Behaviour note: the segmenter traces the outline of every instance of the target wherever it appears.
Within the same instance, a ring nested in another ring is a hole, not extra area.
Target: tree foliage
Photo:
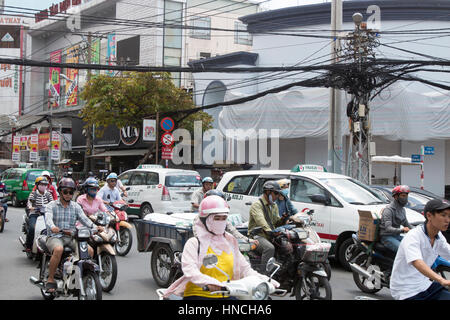
[[[95,125],[100,131],[110,125],[114,125],[119,128],[129,126],[142,127],[143,118],[154,118],[157,112],[163,113],[165,112],[189,109],[195,107],[191,97],[187,92],[175,86],[171,80],[169,73],[153,73],[125,72],[120,76],[113,77],[105,75],[96,76],[89,81],[81,94],[81,98],[86,101],[85,107],[81,110],[80,115],[87,125]],[[203,130],[211,129],[212,116],[204,112],[198,112],[185,118],[182,114],[173,117],[177,127],[192,131],[194,121],[202,121]],[[96,130],[97,135],[101,133]]]

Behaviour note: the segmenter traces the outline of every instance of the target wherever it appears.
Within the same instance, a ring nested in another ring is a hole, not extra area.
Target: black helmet
[[[221,191],[216,189],[212,189],[208,191],[207,191],[204,196],[204,198],[205,198],[212,195],[216,195],[222,198],[226,201],[227,201],[225,194]]]
[[[272,191],[280,193],[281,192],[281,188],[277,182],[278,181],[271,180],[270,181],[266,181],[263,186],[263,191],[269,190]]]
[[[76,189],[76,185],[74,180],[73,179],[68,177],[63,177],[59,182],[58,187],[58,191],[63,188],[70,188],[74,190]]]

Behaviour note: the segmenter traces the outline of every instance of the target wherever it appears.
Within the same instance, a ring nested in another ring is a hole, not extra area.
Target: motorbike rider
[[[1,194],[2,192],[4,197],[11,196],[11,193],[8,193],[6,184],[0,181],[0,192]],[[5,202],[1,204],[4,210],[4,218],[5,222],[9,222],[9,219],[6,218],[6,214],[7,212],[8,206],[6,202]]]
[[[110,205],[116,201],[118,201],[122,200],[120,193],[116,187],[118,178],[117,174],[113,172],[108,175],[106,179],[107,184],[104,185],[99,191],[97,195],[106,205]]]
[[[384,208],[381,219],[380,228],[380,242],[387,248],[396,253],[402,240],[401,233],[407,233],[413,228],[406,218],[405,206],[408,202],[408,195],[410,191],[409,187],[406,185],[398,185],[392,191],[393,201]]]
[[[283,214],[287,213],[290,216],[295,214],[298,213],[298,209],[295,208],[292,203],[289,197],[289,189],[285,188],[284,189],[282,188],[279,195],[278,199],[276,199],[276,203],[278,208],[280,218]]]
[[[35,233],[35,229],[36,221],[39,215],[40,214],[33,214],[33,211],[38,207],[43,207],[50,203],[53,199],[52,195],[49,190],[48,187],[49,182],[45,177],[41,176],[36,178],[35,183],[35,190],[30,193],[28,200],[26,209],[28,216],[28,230],[26,238],[26,251],[30,252],[32,248]]]
[[[41,174],[41,176],[45,177],[47,179],[48,183],[48,190],[51,194],[53,198],[53,200],[57,200],[58,196],[56,189],[52,184],[53,181],[49,172],[50,171],[43,171]],[[32,191],[34,191],[36,190],[36,186],[35,185]]]
[[[216,195],[205,197],[201,202],[199,208],[199,219],[197,219],[195,227],[197,233],[197,237],[191,237],[185,244],[182,255],[182,266],[183,276],[173,283],[166,291],[164,296],[168,298],[171,294],[182,295],[186,300],[209,299],[219,299],[224,297],[220,294],[213,295],[202,288],[208,287],[209,291],[216,291],[220,290],[221,282],[228,280],[226,276],[215,268],[205,268],[202,264],[203,258],[209,254],[215,254],[218,258],[218,262],[217,266],[226,273],[231,280],[236,280],[244,278],[248,276],[260,276],[265,277],[254,271],[239,250],[237,239],[225,231],[226,227],[226,221],[229,211],[229,207],[224,199]],[[272,280],[277,287],[279,284]]]
[[[248,227],[249,235],[256,227],[262,227],[263,233],[254,236],[259,243],[255,250],[261,255],[261,265],[265,266],[270,258],[274,256],[275,251],[275,247],[270,241],[269,232],[273,230],[277,227],[285,224],[288,217],[288,213],[284,213],[280,218],[278,211],[278,208],[275,202],[278,198],[281,191],[279,184],[275,181],[266,181],[263,186],[263,193],[260,198],[251,205]]]
[[[108,211],[102,199],[97,196],[99,189],[99,184],[96,178],[91,177],[87,178],[83,185],[85,192],[83,195],[79,196],[76,201],[83,209],[86,215],[89,216],[96,213],[96,212],[101,211],[107,213]]]
[[[450,300],[450,293],[445,287],[450,287],[450,281],[444,278],[430,268],[438,256],[450,261],[450,244],[448,244],[442,233],[448,228],[450,221],[450,204],[438,199],[433,199],[426,203],[424,210],[424,214],[426,219],[424,224],[413,229],[407,233],[401,242],[396,256],[394,262],[392,274],[390,282],[390,290],[392,295],[395,299],[420,300]]]
[[[191,197],[192,211],[193,212],[198,212],[199,208],[199,204],[200,204],[204,197],[205,193],[212,189],[213,184],[214,182],[212,178],[210,177],[205,177],[202,181],[202,188],[200,188],[193,193]]]
[[[46,285],[46,292],[52,292],[56,290],[56,284],[54,277],[57,268],[60,262],[63,252],[65,246],[69,246],[75,251],[74,242],[70,236],[60,233],[60,231],[67,230],[74,230],[77,221],[90,228],[95,232],[104,230],[96,226],[85,214],[81,206],[72,200],[73,195],[76,189],[76,182],[71,178],[63,177],[58,184],[58,191],[60,198],[51,202],[46,206],[45,219],[48,237],[46,243],[47,248],[52,254],[49,265],[49,273]]]

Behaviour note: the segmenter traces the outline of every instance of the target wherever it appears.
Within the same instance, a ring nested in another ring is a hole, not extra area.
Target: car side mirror
[[[324,205],[329,205],[331,203],[331,199],[330,198],[320,194],[318,194],[310,196],[312,202],[315,203],[320,203]]]
[[[126,191],[128,191],[132,188],[128,187],[127,186]]]

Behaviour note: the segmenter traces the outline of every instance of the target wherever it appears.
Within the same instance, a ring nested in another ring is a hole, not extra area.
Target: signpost
[[[166,168],[168,168],[168,160],[172,160],[173,158],[173,150],[174,138],[172,134],[170,133],[175,127],[175,123],[173,119],[169,117],[166,117],[161,120],[160,124],[161,130],[165,131],[161,138],[161,141],[164,146],[163,146],[161,151],[162,151],[161,159],[164,159],[166,162]]]
[[[411,157],[411,162],[414,163],[420,163],[421,161],[421,155],[419,154],[412,154]]]

